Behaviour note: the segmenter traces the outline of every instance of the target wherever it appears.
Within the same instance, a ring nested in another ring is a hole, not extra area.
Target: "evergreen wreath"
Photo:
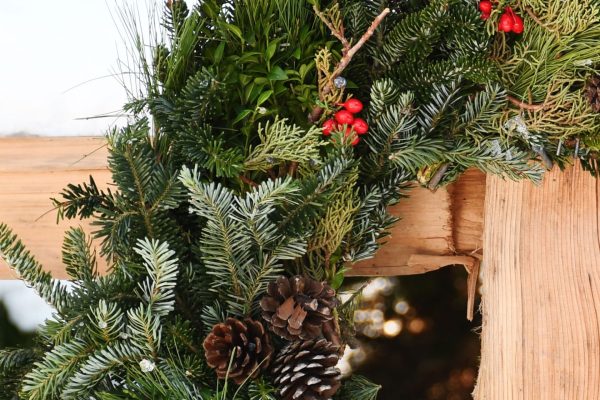
[[[0,350],[0,381],[4,398],[45,399],[339,399],[374,400],[379,387],[356,375],[343,380],[335,366],[351,336],[356,294],[343,304],[336,295],[350,264],[373,257],[396,218],[387,212],[414,180],[432,189],[452,181],[470,166],[509,178],[539,181],[546,166],[568,162],[569,143],[577,143],[577,156],[595,173],[599,148],[597,79],[600,4],[592,0],[520,0],[514,11],[525,18],[523,36],[495,32],[503,2],[482,17],[474,0],[397,1],[375,0],[318,1],[312,0],[205,0],[190,9],[183,0],[168,0],[158,29],[150,47],[128,10],[122,15],[132,46],[134,85],[127,84],[131,100],[123,108],[132,116],[128,126],[108,133],[109,165],[116,188],[102,191],[91,177],[87,183],[69,185],[54,202],[60,219],[93,219],[100,255],[111,262],[109,274],[98,275],[96,249],[81,227],[68,230],[63,244],[63,260],[72,283],[68,286],[50,277],[6,225],[0,225],[0,256],[57,311],[41,328],[37,348]],[[567,26],[561,7],[579,12],[577,26]],[[572,121],[559,117],[572,111],[580,119]]]

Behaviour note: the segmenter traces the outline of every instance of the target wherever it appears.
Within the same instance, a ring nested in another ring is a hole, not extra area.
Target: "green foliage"
[[[89,238],[80,227],[68,230],[63,246],[63,260],[71,282],[69,290],[44,270],[6,226],[0,224],[0,256],[57,311],[40,329],[37,350],[0,350],[0,386],[26,399],[147,399],[151,398],[271,400],[278,398],[267,374],[238,386],[217,380],[203,356],[203,340],[214,325],[231,316],[259,318],[258,303],[268,284],[278,275],[309,274],[339,288],[350,263],[373,257],[398,217],[388,214],[388,206],[399,201],[414,179],[431,188],[450,182],[471,166],[513,179],[541,180],[543,169],[536,160],[549,154],[563,165],[572,151],[554,140],[582,135],[580,155],[585,167],[598,175],[598,122],[580,93],[597,62],[598,13],[586,14],[570,0],[566,6],[582,23],[573,25],[562,16],[548,15],[552,30],[527,21],[527,33],[510,48],[493,41],[472,0],[397,1],[349,0],[323,6],[332,26],[355,43],[385,6],[393,9],[343,72],[352,96],[363,100],[369,131],[354,148],[341,131],[326,139],[307,116],[318,104],[327,119],[345,90],[319,94],[315,57],[334,66],[347,53],[312,10],[312,0],[205,0],[189,8],[183,0],[168,1],[162,21],[164,43],[145,43],[134,19],[126,23],[138,88],[128,88],[130,123],[108,134],[109,165],[115,187],[102,191],[94,181],[68,186],[54,202],[59,218],[91,219],[95,230]],[[347,380],[336,399],[374,400],[380,387],[356,376]],[[343,341],[351,340],[353,301],[337,309]],[[551,101],[553,112],[513,110],[516,100]],[[571,113],[562,134],[550,116]],[[102,277],[97,272],[98,257],[106,257],[111,269]],[[540,0],[523,0],[536,12],[551,12]],[[553,36],[559,22],[566,24],[560,41]],[[97,255],[92,238],[101,244]],[[274,339],[276,351],[283,345]]]
[[[241,316],[251,313],[257,305],[256,299],[266,289],[266,285],[282,272],[281,260],[291,260],[304,255],[306,244],[305,238],[282,235],[273,214],[287,204],[290,196],[298,190],[291,179],[270,181],[266,181],[248,193],[245,198],[238,197],[225,188],[215,183],[202,184],[197,173],[184,168],[180,179],[190,192],[191,211],[207,219],[202,234],[204,239],[200,246],[203,262],[213,280],[212,290],[219,294],[228,307],[230,313]]]
[[[67,307],[70,299],[66,288],[60,281],[53,279],[50,273],[45,271],[41,265],[36,261],[23,244],[12,232],[5,224],[0,224],[0,256],[16,273],[20,279],[35,289],[44,300],[60,311]]]
[[[307,132],[296,126],[290,126],[286,124],[286,120],[280,120],[276,118],[272,124],[268,123],[263,127],[259,126],[258,133],[261,143],[252,149],[244,164],[245,171],[260,171],[265,172],[272,168],[275,163],[286,162],[296,162],[302,164],[307,164],[312,160],[315,162],[320,159],[319,149],[324,143],[320,140],[321,134],[321,130],[313,126]]]
[[[516,101],[496,116],[497,124],[503,128],[503,133],[507,134],[505,125],[516,116],[522,117],[530,135],[542,137],[545,148],[557,148],[560,140],[563,148],[580,138],[578,156],[584,166],[594,172],[587,155],[598,156],[598,149],[592,144],[599,134],[600,114],[594,111],[585,93],[587,83],[590,77],[597,76],[600,63],[600,55],[596,49],[600,44],[600,4],[594,0],[551,0],[547,1],[527,0],[519,3],[514,11],[523,16],[526,29],[522,39],[511,43],[495,42],[495,57],[500,59],[501,82],[508,92]],[[563,166],[563,153],[548,151],[550,157]],[[565,153],[575,154],[574,146],[570,145]],[[516,105],[517,101],[533,107],[528,109]]]
[[[343,387],[341,391],[336,395],[335,399],[362,400],[376,400],[378,392],[382,387],[373,383],[361,376],[353,375]]]
[[[91,240],[87,238],[83,228],[72,228],[65,233],[62,251],[62,260],[65,267],[66,271],[73,280],[85,281],[89,282],[97,277],[97,264],[96,255],[93,249]]]

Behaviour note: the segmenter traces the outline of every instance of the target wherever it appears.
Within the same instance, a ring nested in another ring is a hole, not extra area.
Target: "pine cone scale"
[[[593,111],[600,114],[600,76],[597,75],[589,79],[586,84],[585,93],[588,100],[591,106]]]
[[[333,308],[337,306],[337,300],[335,296],[335,291],[324,282],[319,282],[310,278],[300,276],[296,276],[291,278],[281,277],[268,285],[267,294],[261,299],[260,304],[262,311],[262,316],[270,325],[271,330],[278,335],[288,340],[307,340],[317,338],[321,333],[321,328],[324,322],[333,319]]]
[[[339,357],[339,347],[332,344],[324,339],[292,342],[282,350],[281,354],[276,358],[272,372],[275,376],[275,382],[278,386],[282,400],[291,400],[306,399],[323,400],[331,398],[337,391],[341,385],[340,378],[340,371],[336,367]]]
[[[223,379],[227,377],[233,380],[237,385],[249,378],[255,378],[262,370],[267,368],[272,356],[273,350],[269,336],[260,322],[249,319],[242,321],[229,317],[225,322],[215,325],[203,343],[207,364],[216,370],[217,377]]]

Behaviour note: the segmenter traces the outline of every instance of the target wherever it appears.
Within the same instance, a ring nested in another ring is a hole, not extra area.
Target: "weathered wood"
[[[61,263],[61,249],[64,233],[70,225],[82,225],[89,233],[90,229],[88,223],[64,221],[56,225],[56,212],[47,212],[53,209],[50,197],[57,197],[59,192],[70,183],[81,183],[88,180],[89,174],[93,175],[99,187],[106,187],[110,181],[110,176],[107,166],[105,142],[104,138],[49,138],[27,137],[9,137],[0,139],[0,221],[9,225],[41,263],[57,278],[65,278],[66,274]],[[16,275],[0,260],[0,279],[15,279]]]
[[[391,230],[391,236],[386,239],[387,243],[380,248],[375,258],[355,264],[347,275],[354,276],[390,275],[391,276],[421,274],[451,264],[439,265],[440,256],[470,255],[482,251],[483,215],[486,176],[478,170],[469,170],[455,183],[446,188],[442,188],[433,193],[428,189],[417,187],[408,192],[409,198],[401,201],[389,211],[402,219]],[[418,265],[409,263],[410,258],[416,256],[421,257]],[[428,262],[422,256],[432,256]]]
[[[92,174],[99,186],[106,187],[111,180],[106,165],[106,152],[104,138],[69,138],[10,137],[0,139],[0,220],[11,226],[41,263],[58,278],[66,277],[60,256],[63,234],[68,226],[80,224],[90,232],[90,227],[80,221],[55,223],[55,212],[45,213],[53,208],[48,198],[55,197],[68,184],[86,181]],[[483,225],[483,197],[485,189],[485,176],[477,171],[469,171],[455,185],[432,192],[427,189],[417,187],[408,192],[409,196],[392,209],[392,213],[401,217],[400,222],[394,227],[386,245],[382,247],[376,258],[356,265],[349,275],[400,275],[422,273],[422,267],[431,269],[440,268],[439,259],[433,259],[429,265],[409,265],[409,259],[413,256],[445,256],[464,255],[480,248]],[[0,264],[0,279],[16,278],[5,265]]]
[[[577,166],[562,172],[557,169],[547,174],[540,188],[528,183],[507,182],[495,177],[488,177],[485,209],[484,262],[482,268],[483,316],[482,341],[482,357],[477,386],[473,396],[480,400],[533,400],[600,399],[600,182]]]

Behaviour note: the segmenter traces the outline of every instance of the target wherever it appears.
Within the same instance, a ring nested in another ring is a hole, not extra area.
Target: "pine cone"
[[[339,347],[332,344],[323,338],[319,340],[301,341],[292,342],[285,346],[275,360],[272,372],[282,400],[319,400],[330,399],[340,387],[341,372],[336,366],[339,360]]]
[[[337,301],[334,290],[324,282],[319,282],[310,278],[299,276],[288,278],[281,276],[276,281],[270,283],[267,290],[268,294],[261,299],[260,304],[263,318],[271,324],[271,330],[282,337],[291,340],[300,339],[304,340],[313,339],[320,335],[323,323],[333,318],[333,308],[337,306]]]
[[[600,74],[591,78],[587,81],[586,88],[586,96],[588,99],[594,112],[600,113]]]
[[[217,376],[223,380],[226,376],[237,384],[241,384],[247,377],[256,378],[262,369],[267,368],[272,356],[273,350],[269,336],[261,323],[248,318],[242,321],[229,317],[225,322],[215,325],[203,343],[206,359],[209,366],[216,369]],[[231,356],[232,352],[236,353],[231,362]],[[230,361],[231,366],[229,370]]]

